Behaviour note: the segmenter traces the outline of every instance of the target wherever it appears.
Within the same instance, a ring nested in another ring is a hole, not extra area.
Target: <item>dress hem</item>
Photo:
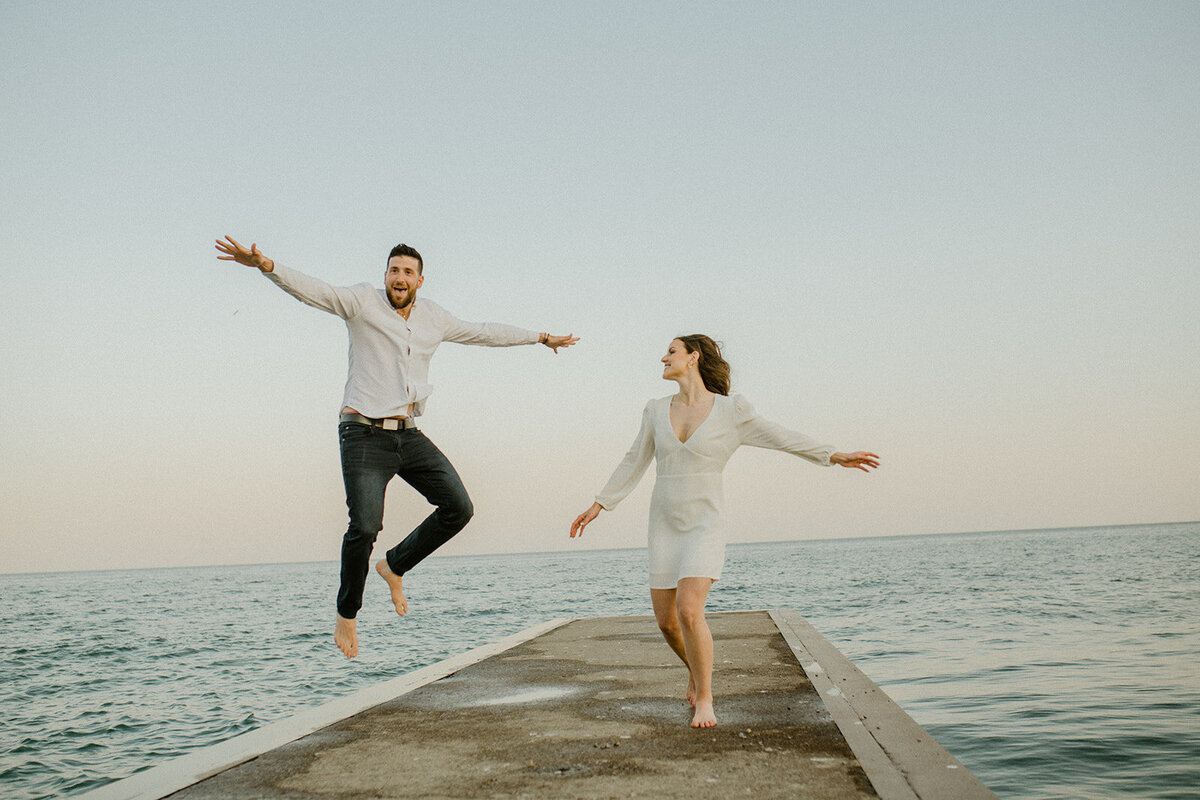
[[[698,577],[711,579],[714,583],[720,580],[720,574],[716,576],[708,575],[684,575],[679,577],[675,582],[668,585],[654,585],[657,583],[662,583],[665,581],[656,581],[652,575],[649,584],[651,589],[659,590],[666,589],[677,589],[678,581],[687,578]]]

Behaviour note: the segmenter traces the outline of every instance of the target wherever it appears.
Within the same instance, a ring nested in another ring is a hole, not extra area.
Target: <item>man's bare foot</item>
[[[388,583],[397,615],[404,615],[407,611],[407,601],[402,588],[402,576],[396,575],[388,565],[386,559],[380,559],[375,566],[376,571]]]
[[[697,700],[695,714],[691,723],[691,727],[696,728],[706,728],[716,726],[717,724],[712,700]]]
[[[348,659],[356,657],[358,649],[358,638],[356,632],[356,619],[347,619],[338,614],[334,633],[335,643]]]
[[[696,691],[694,678],[689,675],[689,680],[686,692],[686,698],[691,706],[695,707],[696,703]]]

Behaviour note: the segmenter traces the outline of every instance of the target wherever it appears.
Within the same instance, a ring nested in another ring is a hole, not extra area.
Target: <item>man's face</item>
[[[417,289],[421,287],[424,279],[419,270],[419,263],[415,257],[398,255],[389,259],[384,283],[387,295],[390,302],[396,310],[402,310],[411,305],[416,296]]]

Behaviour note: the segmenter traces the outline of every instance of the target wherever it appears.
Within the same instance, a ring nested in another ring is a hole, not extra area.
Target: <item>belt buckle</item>
[[[404,420],[400,420],[391,418],[386,418],[382,420],[382,428],[385,430],[398,430],[402,425]]]

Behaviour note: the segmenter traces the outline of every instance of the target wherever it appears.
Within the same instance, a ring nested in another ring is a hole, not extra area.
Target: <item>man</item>
[[[430,359],[442,341],[495,347],[542,343],[556,352],[579,341],[571,335],[555,336],[500,324],[463,322],[429,299],[416,300],[423,281],[423,259],[415,249],[400,243],[389,253],[383,291],[366,284],[339,288],[282,266],[265,257],[254,243],[249,250],[228,236],[216,242],[219,258],[259,269],[275,284],[304,303],[339,316],[346,322],[350,341],[348,376],[339,421],[339,442],[350,523],[342,545],[335,642],[348,659],[357,655],[356,615],[359,610],[373,544],[383,524],[385,489],[392,476],[399,475],[434,505],[436,509],[374,567],[389,585],[397,614],[408,611],[402,583],[404,574],[461,530],[473,515],[472,503],[452,464],[415,426],[432,388],[427,382]]]

